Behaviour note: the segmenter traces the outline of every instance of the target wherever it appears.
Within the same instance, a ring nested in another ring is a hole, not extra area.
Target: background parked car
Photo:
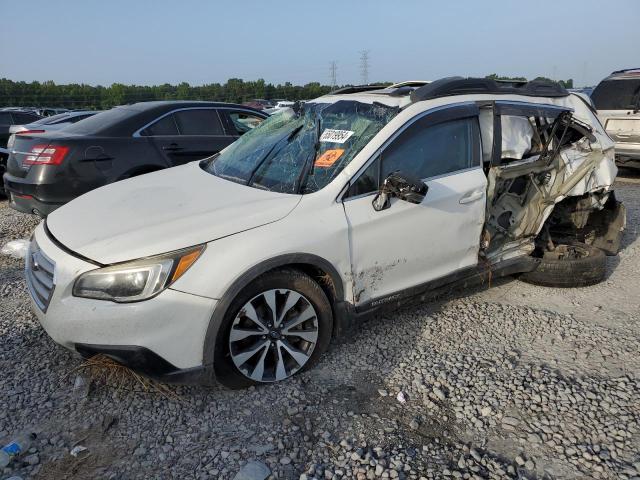
[[[274,107],[264,109],[265,112],[271,114],[275,113],[285,108],[289,108],[294,106],[295,102],[291,101],[283,100],[281,100],[276,102]]]
[[[2,107],[4,108],[0,108],[0,111],[18,111],[22,112],[33,113],[39,116],[40,116],[37,111],[37,108],[33,107]]]
[[[30,111],[16,110],[7,110],[9,109],[0,111],[0,147],[6,147],[10,134],[10,126],[16,123],[30,123],[41,118],[41,117]],[[6,170],[7,155],[1,152],[0,153],[0,175],[3,175]],[[4,189],[2,185],[0,185],[0,196],[4,196]]]
[[[29,124],[42,118],[42,117],[30,111],[14,110],[5,110],[0,112],[0,146],[6,146],[10,133],[10,127],[15,124]]]
[[[263,99],[253,99],[253,100],[246,102],[243,103],[244,106],[246,106],[259,110],[264,110],[270,108],[274,106],[271,101]]]
[[[43,133],[46,131],[59,130],[84,119],[101,112],[99,111],[73,111],[42,118],[30,123],[10,126],[9,130],[10,136],[6,146],[10,149],[13,145],[15,138],[15,134],[34,133]]]
[[[606,78],[596,87],[591,96],[598,111],[599,117],[607,132],[616,143],[616,160],[619,165],[629,167],[640,168],[640,69],[628,69],[614,72]]]
[[[41,108],[36,109],[36,113],[37,113],[42,116],[52,116],[69,111],[69,109],[63,108],[39,107]]]
[[[210,102],[156,101],[117,107],[98,114],[58,131],[16,135],[4,177],[5,188],[10,198],[10,206],[20,211],[45,216],[63,204],[93,189],[119,180],[201,159],[217,153],[250,129],[249,124],[259,122],[268,116],[264,113],[241,105]]]

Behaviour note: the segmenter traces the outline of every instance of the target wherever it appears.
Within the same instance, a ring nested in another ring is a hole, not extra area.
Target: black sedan
[[[265,113],[240,105],[210,102],[158,101],[121,106],[95,115],[59,131],[36,134],[17,134],[8,160],[7,171],[4,175],[4,185],[13,209],[45,216],[67,202],[93,189],[123,179],[205,158],[218,152],[267,117]]]

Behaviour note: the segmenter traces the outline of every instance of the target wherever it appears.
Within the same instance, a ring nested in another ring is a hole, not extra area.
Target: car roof
[[[317,99],[313,101],[320,104],[321,100],[333,102],[340,100],[351,100],[366,103],[378,102],[393,107],[403,107],[412,103],[444,97],[452,97],[466,95],[485,95],[489,96],[502,95],[515,95],[528,97],[555,98],[565,97],[569,95],[568,91],[555,82],[540,80],[536,80],[528,82],[514,81],[501,81],[485,78],[446,77],[435,81],[409,81],[397,83],[389,86],[371,85],[355,86],[342,88]]]
[[[175,108],[204,107],[214,107],[237,106],[237,104],[232,104],[223,102],[201,101],[191,100],[187,101],[179,100],[163,100],[161,101],[155,101],[139,102],[131,104],[121,105],[121,107],[142,112],[156,109]]]

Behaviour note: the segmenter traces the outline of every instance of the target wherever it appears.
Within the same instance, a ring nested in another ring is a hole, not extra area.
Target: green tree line
[[[166,84],[150,86],[130,85],[115,83],[108,87],[82,84],[57,84],[52,81],[38,82],[18,82],[4,78],[0,80],[0,106],[17,106],[104,109],[119,105],[143,101],[160,100],[202,100],[241,103],[255,98],[274,99],[278,98],[292,100],[312,99],[332,91],[332,87],[313,82],[299,87],[288,82],[275,85],[261,79],[254,81],[246,81],[236,78],[229,79],[225,84],[215,83],[198,86],[192,86],[185,82],[175,85]]]
[[[160,100],[202,100],[241,103],[257,98],[272,99],[280,98],[294,101],[315,98],[330,92],[334,87],[314,82],[301,86],[294,85],[289,82],[275,85],[260,79],[248,82],[238,78],[229,79],[225,84],[213,83],[200,86],[192,86],[185,82],[175,85],[166,84],[149,86],[129,85],[115,83],[110,86],[95,86],[84,84],[57,84],[52,81],[17,82],[2,77],[0,81],[0,106],[47,107],[60,107],[78,109],[106,109],[114,106],[143,101]],[[514,80],[527,80],[523,77],[504,77],[492,74],[486,78]],[[557,82],[567,88],[573,88],[573,79]]]

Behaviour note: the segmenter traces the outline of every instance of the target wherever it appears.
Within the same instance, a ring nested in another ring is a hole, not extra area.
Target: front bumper
[[[130,368],[151,378],[167,383],[190,384],[207,384],[213,382],[213,370],[202,366],[181,369],[173,365],[157,354],[145,347],[125,345],[121,346],[76,344],[75,349],[83,358],[87,359],[97,355],[104,355],[109,357],[121,364]]]
[[[101,352],[150,376],[164,379],[179,378],[181,374],[192,373],[202,370],[204,341],[207,328],[216,304],[216,300],[168,289],[151,299],[133,303],[120,303],[74,297],[72,293],[74,281],[80,274],[99,267],[68,252],[51,239],[41,222],[33,235],[40,249],[54,264],[54,285],[45,314],[32,298],[32,307],[44,329],[54,341],[85,356]]]

